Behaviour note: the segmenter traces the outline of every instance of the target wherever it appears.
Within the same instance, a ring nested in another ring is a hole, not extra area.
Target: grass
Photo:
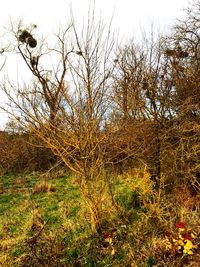
[[[58,266],[103,266],[127,266],[140,267],[145,266],[149,267],[154,266],[200,266],[199,250],[200,238],[199,224],[200,220],[199,211],[188,207],[183,202],[180,206],[175,204],[176,199],[179,199],[178,195],[166,195],[163,189],[156,191],[151,187],[148,174],[144,173],[143,180],[134,173],[132,181],[130,173],[116,176],[115,183],[113,190],[117,208],[108,205],[109,198],[106,199],[106,212],[104,218],[103,232],[99,234],[91,233],[90,226],[89,213],[79,189],[73,177],[62,175],[56,175],[46,180],[41,173],[31,173],[18,176],[6,175],[0,177],[0,182],[3,188],[0,197],[0,262],[3,267],[26,266],[38,267],[43,266],[53,267]],[[184,255],[183,250],[188,244],[181,236],[175,226],[176,222],[181,220],[186,223],[187,227],[183,236],[188,236],[195,233],[192,243],[194,247],[190,250],[192,255]],[[191,195],[190,204],[192,199]]]
[[[42,179],[41,184],[41,188],[47,188],[48,190],[40,190],[40,174],[28,174],[18,177],[8,175],[0,177],[0,180],[3,186],[3,192],[0,196],[0,227],[1,247],[0,258],[2,263],[5,257],[8,262],[8,257],[12,257],[14,266],[18,266],[17,259],[22,259],[24,254],[23,242],[27,239],[27,236],[34,235],[32,227],[34,223],[37,231],[44,226],[44,235],[52,235],[56,239],[56,235],[63,234],[63,239],[68,243],[71,239],[74,233],[84,231],[80,228],[90,228],[85,222],[82,224],[78,216],[81,206],[81,199],[78,187],[71,182],[70,178],[66,176],[60,177],[56,177],[51,180],[46,182]],[[65,230],[69,231],[65,237]],[[48,189],[54,188],[56,190],[50,190]]]

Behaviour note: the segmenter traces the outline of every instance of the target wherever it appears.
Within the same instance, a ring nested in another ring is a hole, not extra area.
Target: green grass
[[[14,208],[15,210],[15,207],[20,205],[24,203],[23,202],[25,198],[25,196],[20,193],[5,193],[1,195],[0,196],[0,215],[3,216],[4,214],[5,213],[13,211]]]
[[[139,193],[131,190],[131,185],[127,183],[124,177],[117,178],[113,190],[118,209],[116,210],[111,206],[106,206],[108,212],[104,214],[104,219],[103,232],[98,235],[92,233],[90,228],[89,213],[85,202],[83,201],[79,187],[75,182],[73,178],[66,175],[53,177],[45,182],[51,185],[56,190],[50,191],[33,190],[43,181],[42,174],[33,173],[18,176],[6,175],[0,177],[0,182],[3,186],[3,190],[0,196],[0,263],[6,267],[30,266],[37,267],[44,266],[48,267],[61,266],[95,266],[99,267],[110,266],[122,267],[127,266],[139,267],[146,266],[189,266],[189,256],[181,259],[181,255],[176,258],[171,254],[165,255],[162,245],[166,237],[163,229],[173,231],[172,227],[178,214],[171,207],[171,222],[167,216],[160,219],[152,217],[153,216],[154,203],[148,206],[143,205],[145,194],[142,198]],[[190,212],[187,216],[187,220],[193,223],[198,221],[199,215],[194,212]],[[110,244],[104,238],[104,233],[112,233],[112,240]],[[195,242],[200,242],[198,235]],[[155,224],[155,220],[159,222],[159,226]],[[105,199],[107,204],[109,199]]]
[[[45,243],[51,242],[51,246],[55,246],[57,250],[62,250],[63,256],[59,254],[60,260],[64,260],[66,253],[71,253],[70,251],[66,252],[64,248],[59,248],[63,242],[69,244],[77,233],[81,236],[81,232],[85,232],[84,228],[90,229],[85,222],[81,223],[79,219],[79,214],[81,207],[81,200],[79,188],[75,185],[68,176],[56,177],[46,182],[52,184],[55,188],[55,192],[33,193],[33,188],[40,180],[40,174],[24,174],[26,175],[16,177],[11,175],[7,175],[0,177],[0,181],[3,186],[3,192],[0,196],[0,248],[2,248],[2,254],[0,251],[0,262],[2,262],[5,257],[8,263],[8,257],[12,257],[14,266],[18,264],[16,259],[22,259],[27,256],[26,253],[27,248],[24,244],[28,238],[35,235],[36,232],[43,231],[41,239],[46,239]],[[40,239],[41,245],[37,250],[44,249],[45,246]],[[36,225],[34,230],[34,219],[38,225]],[[47,250],[43,255],[50,253]],[[26,261],[31,262],[28,258]]]

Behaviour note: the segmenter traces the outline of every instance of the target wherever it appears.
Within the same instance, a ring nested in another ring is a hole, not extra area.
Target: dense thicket
[[[107,185],[110,189],[110,183],[107,172],[115,166],[119,166],[119,169],[135,167],[142,162],[146,164],[153,180],[157,185],[162,177],[170,190],[172,185],[181,181],[190,185],[197,190],[200,176],[200,65],[200,34],[199,30],[200,12],[200,5],[197,1],[186,13],[185,20],[177,22],[170,36],[159,36],[153,39],[153,34],[141,44],[130,43],[120,47],[115,47],[116,40],[110,29],[106,32],[104,26],[101,21],[95,24],[93,14],[88,21],[87,27],[80,33],[74,22],[58,35],[55,47],[50,49],[42,44],[34,35],[34,27],[24,30],[21,24],[15,29],[11,29],[16,43],[15,50],[23,59],[33,76],[33,82],[22,87],[4,83],[3,88],[9,99],[9,112],[24,128],[28,132],[37,136],[53,153],[63,161],[67,168],[77,175],[79,184],[91,212],[91,220],[95,230],[100,229],[103,198],[103,193]],[[55,59],[55,64],[51,68],[47,62],[47,55]],[[43,163],[43,153],[36,157]],[[30,45],[30,38],[36,42]],[[21,36],[27,33],[27,38]]]
[[[49,149],[44,146],[41,141],[36,138],[30,134],[24,133],[26,134],[12,133],[3,130],[0,134],[0,151],[1,155],[0,160],[0,175],[7,173],[18,173],[36,171],[45,171],[52,167],[56,162],[56,158]]]

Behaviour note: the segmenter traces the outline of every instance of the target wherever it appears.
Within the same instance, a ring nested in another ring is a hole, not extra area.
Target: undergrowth
[[[199,248],[200,244],[200,220],[198,203],[199,195],[192,196],[189,190],[185,185],[167,194],[165,190],[164,179],[161,179],[159,188],[156,188],[146,168],[130,170],[121,175],[116,175],[113,179],[112,198],[107,197],[106,211],[103,215],[102,231],[98,233],[92,233],[90,227],[90,217],[74,177],[64,175],[57,173],[50,177],[46,177],[38,173],[26,174],[19,176],[8,175],[0,177],[1,188],[0,201],[0,264],[4,267],[30,266],[37,267],[44,266],[48,267],[61,266],[120,266],[146,267],[157,266],[194,266],[200,266]],[[182,194],[187,195],[185,201],[181,198]]]

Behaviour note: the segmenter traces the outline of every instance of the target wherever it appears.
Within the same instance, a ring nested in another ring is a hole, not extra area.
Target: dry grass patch
[[[33,191],[32,193],[35,194],[46,193],[50,192],[54,192],[56,191],[56,187],[50,183],[44,180],[43,180],[41,181],[40,181],[34,186]]]

